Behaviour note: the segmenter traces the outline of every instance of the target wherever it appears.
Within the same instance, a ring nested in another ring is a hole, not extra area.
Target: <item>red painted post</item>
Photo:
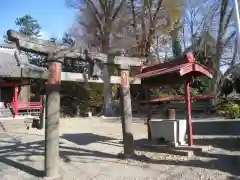
[[[191,146],[193,145],[192,128],[192,124],[191,109],[191,105],[190,90],[190,81],[188,80],[186,80],[185,85],[185,99],[187,106],[187,125],[188,141],[188,145]]]
[[[43,112],[43,107],[44,109],[43,104],[43,99],[42,95],[40,95],[40,99],[39,103],[40,107],[40,116],[41,116]]]
[[[146,125],[147,123],[147,128],[148,140],[151,140],[152,139],[151,134],[150,124],[151,116],[151,110],[150,99],[149,95],[150,97],[148,90],[146,86],[144,87],[145,91],[145,95],[147,103],[147,120]]]
[[[15,117],[15,96],[13,91],[13,95],[11,105],[13,109],[14,112],[13,117]]]
[[[14,109],[15,113],[14,117],[16,117],[18,114],[18,88],[16,85],[14,88]]]

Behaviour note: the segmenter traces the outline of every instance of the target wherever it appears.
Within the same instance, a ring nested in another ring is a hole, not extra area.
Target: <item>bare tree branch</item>
[[[136,40],[138,40],[137,31],[136,14],[135,9],[134,0],[130,0],[131,5],[132,19],[133,21],[132,26],[134,30],[134,33],[136,37]]]
[[[121,0],[120,4],[119,5],[116,9],[116,10],[113,15],[112,18],[113,21],[119,13],[119,12],[123,6],[126,0]]]
[[[159,12],[160,9],[162,4],[163,0],[159,0],[157,6],[157,8],[154,14],[152,19],[155,20],[158,12]]]

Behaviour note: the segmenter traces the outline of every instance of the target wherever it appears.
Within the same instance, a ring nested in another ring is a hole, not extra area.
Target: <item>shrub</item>
[[[239,118],[240,116],[240,105],[232,101],[225,101],[227,102],[223,102],[219,107],[218,110],[219,114],[220,114],[226,117],[231,118]]]

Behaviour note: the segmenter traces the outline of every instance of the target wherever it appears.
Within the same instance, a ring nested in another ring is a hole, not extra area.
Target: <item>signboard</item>
[[[60,75],[61,77],[61,63],[51,62],[53,63],[49,63],[48,70],[48,84],[60,84],[61,79]]]
[[[61,76],[62,64],[60,63],[56,63],[55,66],[55,82],[56,84],[60,84],[61,82]]]
[[[121,84],[122,88],[129,88],[129,71],[121,71]]]

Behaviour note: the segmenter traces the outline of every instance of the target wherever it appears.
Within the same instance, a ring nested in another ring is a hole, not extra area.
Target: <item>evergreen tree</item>
[[[35,19],[30,15],[27,14],[23,16],[16,19],[15,23],[19,28],[19,32],[20,32],[28,36],[34,36],[38,37],[42,36],[40,34],[41,27],[36,19]]]

